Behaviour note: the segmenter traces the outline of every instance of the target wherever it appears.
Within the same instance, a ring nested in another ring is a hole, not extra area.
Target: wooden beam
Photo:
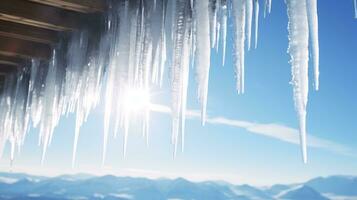
[[[7,74],[13,72],[17,70],[17,68],[15,68],[12,66],[4,64],[0,64],[0,72],[4,73],[2,74]]]
[[[54,31],[26,25],[7,21],[4,21],[0,20],[0,36],[4,36],[9,37],[26,40],[31,41],[48,44],[53,44],[57,42],[58,40],[58,33]]]
[[[1,87],[4,85],[5,81],[5,76],[8,74],[0,72],[0,89],[1,91]]]
[[[1,72],[0,73],[0,95],[3,90],[4,85],[5,81],[5,78],[6,74],[5,74]]]
[[[0,94],[3,92],[5,80],[5,76],[8,74],[3,74],[5,73],[0,72]]]
[[[0,66],[2,64],[11,66],[16,67],[20,67],[20,64],[8,61],[4,60],[0,60]]]
[[[50,46],[44,44],[32,42],[24,40],[17,39],[4,37],[0,37],[0,53],[1,55],[10,56],[18,56],[22,58],[34,58],[45,59],[49,59],[51,55],[51,50]]]
[[[79,28],[82,20],[84,16],[82,14],[45,5],[27,1],[23,0],[1,0],[0,5],[0,19],[13,22],[18,23],[29,25],[52,30],[59,31],[69,31],[74,30]]]
[[[0,55],[0,64],[4,64],[9,65],[16,67],[20,67],[24,66],[24,65],[28,60],[18,57],[10,56]]]
[[[30,1],[48,5],[61,8],[62,9],[72,10],[73,11],[85,13],[102,12],[104,11],[106,7],[105,4],[105,0],[28,0]]]

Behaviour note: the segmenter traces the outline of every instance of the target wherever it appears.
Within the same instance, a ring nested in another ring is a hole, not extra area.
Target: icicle
[[[223,59],[222,57],[223,61],[222,67],[223,66],[225,65],[226,52],[226,48],[227,32],[227,14],[228,16],[227,8],[227,4],[223,4],[225,5],[222,5],[222,16],[221,20],[222,28],[221,27],[222,31],[222,49],[223,49],[222,53]]]
[[[234,46],[235,50],[234,54],[235,58],[234,62],[235,64],[237,76],[237,90],[239,94],[244,92],[244,51],[245,35],[245,31],[246,25],[245,27],[246,17],[246,9],[245,0],[236,0],[238,1],[233,1],[233,5],[232,3],[233,9],[234,20],[235,36],[235,42]]]
[[[172,105],[172,140],[175,155],[181,138],[182,152],[184,149],[187,95],[190,65],[197,68],[195,74],[198,87],[198,97],[201,108],[202,124],[205,125],[206,115],[211,53],[211,48],[216,48],[217,53],[222,47],[222,61],[225,66],[226,58],[228,21],[233,21],[234,49],[233,56],[237,82],[236,85],[238,93],[245,93],[245,44],[249,50],[252,43],[252,25],[254,16],[255,49],[258,42],[259,15],[260,9],[259,0],[176,0],[172,1],[142,0],[133,1],[124,0],[122,1],[112,1],[106,14],[106,25],[99,31],[101,35],[92,34],[90,28],[71,33],[70,41],[64,40],[57,44],[49,62],[32,59],[31,68],[25,64],[22,70],[7,77],[0,98],[0,156],[5,142],[10,142],[12,146],[10,158],[14,159],[14,151],[20,149],[31,124],[39,129],[39,143],[43,148],[42,163],[44,160],[46,151],[52,140],[54,130],[62,116],[74,112],[76,119],[72,160],[74,166],[81,125],[86,121],[91,111],[98,103],[101,96],[102,83],[104,87],[104,119],[102,164],[105,162],[108,141],[112,135],[116,138],[123,130],[123,154],[126,155],[130,124],[136,116],[132,111],[127,109],[126,97],[131,90],[149,91],[157,85],[163,85],[166,64],[170,64],[170,74]],[[315,76],[315,89],[319,89],[319,56],[317,0],[286,0],[289,20],[289,53],[291,57],[292,77],[295,105],[299,119],[302,150],[305,163],[307,159],[306,144],[306,110],[308,91],[308,53],[309,37],[311,37],[311,47]],[[150,112],[148,108],[142,108],[138,114],[142,123],[143,136],[148,145]],[[264,15],[271,12],[272,0],[264,0]],[[355,17],[357,18],[357,0],[354,0]],[[94,40],[88,40],[93,37],[99,37]]]
[[[163,52],[162,53],[160,63],[160,79],[159,83],[160,87],[162,87],[163,81],[164,72],[165,68],[166,60],[167,59],[166,56],[166,37],[164,33],[163,35],[160,42],[161,47]]]
[[[308,162],[307,161],[306,124],[306,110],[308,99],[308,64],[309,54],[308,50],[309,34],[309,28],[308,21],[306,0],[286,0],[289,22],[288,28],[289,34],[289,46],[288,51],[291,57],[292,75],[292,79],[291,84],[293,85],[295,105],[297,112],[299,120],[301,144],[303,159],[304,163]]]
[[[247,25],[246,30],[247,40],[248,50],[250,50],[251,42],[251,33],[252,27],[253,11],[253,0],[246,0],[246,16],[247,20],[246,25]]]
[[[264,9],[264,19],[266,16],[267,11],[269,15],[271,13],[272,1],[273,0],[265,0]]]
[[[66,70],[64,88],[64,93],[62,97],[66,99],[64,105],[64,109],[63,113],[70,112],[74,112],[72,107],[77,104],[75,112],[76,114],[75,132],[74,139],[72,157],[72,167],[74,167],[75,158],[76,158],[77,145],[80,132],[80,128],[85,120],[86,116],[86,113],[88,113],[92,106],[91,104],[87,105],[85,101],[89,101],[85,98],[87,93],[91,92],[85,87],[89,86],[97,80],[92,80],[88,83],[85,79],[89,78],[89,74],[86,74],[88,65],[86,66],[85,62],[86,54],[88,43],[88,37],[85,31],[79,33],[74,33],[69,45],[67,55],[68,65]],[[91,98],[93,99],[96,97],[93,93]],[[86,93],[83,92],[86,91]]]
[[[54,48],[52,55],[49,66],[48,72],[45,83],[44,98],[43,106],[44,110],[41,115],[40,134],[40,143],[43,147],[43,152],[41,162],[43,164],[45,158],[47,147],[49,146],[54,130],[58,123],[60,113],[58,104],[59,98],[59,86],[57,83],[57,74],[58,72],[57,52]]]
[[[259,0],[255,0],[255,48],[257,48],[258,41],[258,37],[259,21]]]
[[[171,79],[172,89],[172,116],[173,120],[172,127],[172,142],[174,146],[174,156],[176,155],[178,144],[178,137],[181,128],[182,144],[182,151],[184,146],[184,137],[185,121],[186,105],[187,97],[188,81],[190,53],[191,41],[191,31],[190,27],[191,23],[190,17],[184,18],[182,17],[189,14],[189,5],[184,1],[178,1],[175,12],[175,31],[173,41],[172,69],[171,73],[172,81]],[[209,35],[208,38],[209,41]]]
[[[354,0],[354,5],[355,15],[356,20],[357,18],[357,0]]]
[[[196,1],[196,6],[195,10],[196,16],[196,35],[197,33],[196,40],[196,70],[198,85],[198,97],[201,104],[201,110],[202,124],[205,124],[206,117],[206,113],[208,90],[209,75],[210,65],[210,44],[209,15],[208,8],[209,10],[209,5],[208,1]]]
[[[266,16],[267,8],[268,0],[264,0],[264,12],[263,15],[265,19]]]
[[[167,51],[166,46],[166,34],[165,30],[166,20],[166,5],[163,1],[162,5],[162,9],[161,26],[161,37],[159,41],[161,50],[160,68],[160,73],[159,84],[160,88],[162,87],[164,71],[167,57],[166,52]]]
[[[189,51],[189,46],[191,45],[189,40],[187,37],[189,36],[186,36],[185,41],[183,52],[184,54],[182,57],[182,70],[181,75],[183,80],[182,81],[182,97],[181,102],[182,100],[181,111],[181,125],[182,145],[182,152],[184,151],[185,137],[185,129],[186,113],[187,101],[187,97],[189,77],[189,56],[190,58]]]
[[[317,5],[317,0],[307,0],[307,5],[308,19],[310,32],[311,40],[312,52],[314,68],[315,88],[315,90],[319,90],[319,49],[318,24]]]
[[[216,30],[217,28],[217,4],[218,0],[210,0],[209,6],[210,10],[209,8],[210,28],[211,44],[211,48],[214,48],[216,46],[217,34]]]
[[[104,165],[105,160],[106,156],[107,142],[108,142],[109,128],[111,117],[112,103],[113,95],[115,74],[114,73],[113,65],[110,65],[107,74],[107,78],[105,94],[105,101],[104,120],[104,130],[103,135],[104,133],[103,142],[103,148],[102,161],[102,165]]]
[[[123,149],[123,154],[124,158],[126,157],[127,145],[127,141],[129,129],[129,123],[130,113],[126,113],[124,118],[125,122],[124,129],[124,134]]]

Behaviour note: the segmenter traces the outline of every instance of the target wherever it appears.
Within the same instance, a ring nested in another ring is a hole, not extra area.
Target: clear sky
[[[202,128],[199,118],[195,114],[199,108],[196,96],[196,85],[193,72],[191,75],[188,108],[192,111],[186,124],[185,152],[179,152],[173,160],[173,148],[170,142],[171,132],[171,119],[169,114],[160,112],[151,113],[149,146],[147,147],[141,133],[138,122],[131,125],[126,158],[123,157],[122,135],[116,138],[110,137],[106,163],[102,169],[101,165],[103,136],[103,120],[104,106],[100,105],[92,113],[82,128],[78,146],[77,159],[74,169],[71,168],[71,162],[74,133],[74,115],[62,119],[54,134],[53,141],[47,152],[45,163],[41,166],[41,147],[37,146],[38,130],[32,128],[21,151],[15,158],[13,170],[31,173],[53,175],[63,173],[88,172],[98,174],[114,173],[120,175],[159,177],[174,177],[181,176],[195,180],[218,179],[238,183],[246,183],[262,185],[305,181],[311,177],[339,174],[357,175],[357,36],[357,21],[353,17],[353,0],[321,0],[318,4],[320,48],[320,91],[314,92],[312,86],[313,74],[310,66],[310,89],[307,126],[309,135],[308,164],[303,164],[298,141],[297,129],[298,125],[292,95],[292,88],[289,82],[291,78],[291,70],[287,53],[288,41],[286,7],[283,0],[274,0],[271,14],[265,18],[260,17],[259,43],[257,48],[246,53],[246,92],[243,96],[236,93],[232,54],[232,31],[229,32],[226,66],[221,67],[221,55],[212,52],[208,105],[208,123]],[[165,87],[160,90],[152,88],[152,102],[165,106],[170,106],[170,96],[168,82],[166,78]],[[9,171],[9,144],[0,163],[0,171]]]

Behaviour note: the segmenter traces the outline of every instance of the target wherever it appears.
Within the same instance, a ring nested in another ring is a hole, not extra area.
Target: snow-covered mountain
[[[282,192],[276,196],[276,199],[287,200],[328,200],[328,199],[312,188],[308,186],[304,185],[299,185],[301,186],[294,187],[285,191]]]
[[[182,178],[174,179],[155,179],[124,177],[118,177],[110,175],[98,177],[86,174],[70,175],[64,175],[56,177],[46,177],[34,176],[23,174],[0,173],[0,199],[25,199],[39,200],[46,199],[110,199],[166,200],[273,200],[321,200],[354,199],[356,190],[355,177],[337,176],[313,179],[303,184],[283,185],[274,185],[269,188],[264,189],[248,185],[233,185],[228,183],[211,181],[201,182],[193,182]]]
[[[315,189],[321,193],[330,193],[338,195],[351,196],[357,196],[357,177],[349,176],[332,176],[328,177],[324,177],[326,178],[320,177],[316,178],[309,181],[305,184]]]

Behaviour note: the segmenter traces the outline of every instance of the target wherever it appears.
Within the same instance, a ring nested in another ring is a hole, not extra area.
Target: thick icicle
[[[235,55],[234,61],[236,70],[237,78],[237,90],[239,94],[244,92],[244,54],[245,40],[246,18],[246,1],[244,0],[238,0],[233,2],[232,6],[234,18],[234,26],[235,30],[234,32],[235,36],[234,51],[234,57]]]
[[[196,60],[196,73],[198,85],[198,97],[201,104],[201,110],[202,124],[205,124],[206,117],[206,113],[208,90],[209,77],[210,65],[210,45],[209,12],[209,5],[208,1],[196,1],[196,6],[195,10],[196,18],[196,56],[195,54]]]
[[[308,18],[311,40],[312,55],[313,57],[314,70],[315,90],[319,90],[319,49],[318,24],[317,5],[317,0],[307,0],[307,6]]]
[[[184,1],[178,1],[176,5],[175,16],[175,31],[173,39],[173,43],[172,68],[171,74],[172,80],[171,79],[172,91],[172,115],[173,119],[172,130],[172,142],[174,146],[174,157],[176,153],[178,145],[178,137],[181,129],[181,133],[182,151],[184,147],[184,140],[185,120],[187,99],[188,81],[190,60],[191,50],[191,28],[192,22],[190,17],[184,17],[182,16],[193,15],[190,12],[190,4],[183,0]]]
[[[297,113],[299,120],[300,131],[301,145],[303,158],[303,162],[306,163],[307,161],[307,154],[306,131],[306,117],[307,113],[306,109],[308,100],[308,65],[309,53],[308,49],[309,39],[309,29],[307,11],[307,7],[306,0],[286,0],[289,22],[288,26],[289,38],[289,46],[288,51],[291,57],[292,75],[292,79],[291,84],[293,85],[295,105]]]
[[[222,52],[223,62],[222,64],[224,67],[225,63],[226,53],[226,49],[227,31],[227,17],[228,19],[227,3],[225,0],[224,3],[222,1],[222,14],[221,18],[222,34]]]
[[[52,57],[50,61],[48,72],[46,79],[43,100],[44,98],[43,107],[43,111],[41,116],[40,131],[40,144],[43,145],[43,151],[41,163],[43,163],[45,158],[46,151],[51,141],[54,130],[58,123],[59,119],[59,110],[60,106],[58,105],[59,99],[59,94],[60,90],[59,85],[56,84],[57,80],[58,69],[57,54],[58,52],[55,50],[53,50]]]
[[[247,40],[248,50],[249,50],[251,46],[251,37],[252,27],[253,11],[253,1],[255,0],[246,0],[246,20],[247,18],[246,22],[247,24],[246,31]]]
[[[218,0],[209,0],[209,14],[210,28],[211,44],[211,48],[214,48],[216,46],[217,36],[217,30],[216,32],[217,26],[217,9],[218,11],[217,4]]]
[[[268,5],[267,9],[269,14],[271,13],[272,4],[272,0],[268,0]]]

